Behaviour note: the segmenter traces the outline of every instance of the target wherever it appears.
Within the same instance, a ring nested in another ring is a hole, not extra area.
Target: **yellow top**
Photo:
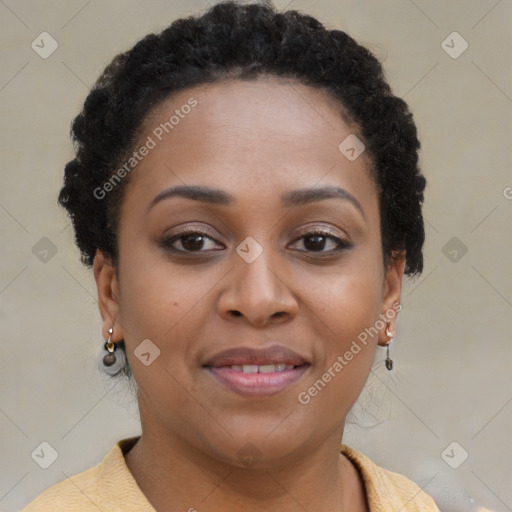
[[[125,461],[124,456],[141,436],[120,440],[99,464],[50,487],[24,508],[21,512],[67,512],[71,511],[90,512],[156,512],[137,484]],[[393,511],[410,512],[440,512],[434,500],[420,489],[415,483],[401,475],[378,466],[362,453],[342,444],[341,453],[345,454],[359,471],[364,481],[370,512],[389,512]]]

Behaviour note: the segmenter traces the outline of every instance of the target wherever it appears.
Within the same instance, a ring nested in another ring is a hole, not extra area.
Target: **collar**
[[[101,496],[101,505],[110,511],[119,511],[156,512],[138,485],[133,475],[130,471],[126,463],[124,456],[136,443],[142,436],[135,436],[123,439],[116,443],[100,464],[98,476],[97,487],[98,496]]]
[[[98,495],[102,497],[102,504],[112,510],[121,511],[136,510],[140,512],[155,512],[153,508],[138,485],[127,465],[124,456],[136,443],[142,436],[135,436],[121,440],[113,447],[100,464],[97,485]],[[398,494],[395,489],[395,481],[389,476],[396,476],[396,478],[406,479],[402,476],[383,469],[362,453],[342,443],[339,451],[346,456],[355,467],[363,481],[369,506],[371,512],[386,512],[390,510],[406,510],[407,502],[414,500],[417,490],[411,489],[411,497],[404,502],[404,493]],[[120,494],[119,483],[122,483],[122,491]]]

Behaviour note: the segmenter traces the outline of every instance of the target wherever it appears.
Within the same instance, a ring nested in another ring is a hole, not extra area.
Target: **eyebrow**
[[[205,186],[191,185],[179,185],[167,189],[159,193],[151,202],[146,209],[146,213],[160,201],[174,197],[180,197],[201,202],[202,203],[225,206],[229,206],[233,205],[237,202],[233,196],[222,190]],[[366,219],[365,213],[361,205],[357,199],[345,189],[333,186],[328,186],[320,188],[304,188],[294,190],[281,194],[281,200],[284,207],[295,207],[305,205],[313,202],[335,198],[344,200],[353,204]]]

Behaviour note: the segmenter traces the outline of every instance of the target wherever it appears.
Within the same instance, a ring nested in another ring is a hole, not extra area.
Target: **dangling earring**
[[[393,338],[393,335],[390,330],[390,322],[387,322],[386,333],[387,337],[389,338],[387,343],[386,344],[386,356],[385,365],[388,370],[392,370],[394,365],[393,360],[390,359],[389,354],[389,346]]]
[[[114,375],[120,371],[125,365],[126,361],[126,357],[123,350],[117,350],[117,347],[115,343],[110,340],[113,333],[113,327],[108,329],[109,337],[102,347],[102,350],[99,357],[99,365],[101,370],[110,375]]]

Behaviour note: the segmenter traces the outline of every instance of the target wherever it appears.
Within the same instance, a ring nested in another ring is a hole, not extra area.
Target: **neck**
[[[297,454],[293,461],[279,465],[272,465],[264,469],[234,466],[210,457],[184,440],[170,435],[169,431],[147,426],[143,424],[143,433],[139,441],[125,456],[126,462],[138,485],[156,510],[181,510],[217,512],[228,510],[242,509],[247,512],[264,510],[268,511],[291,512],[308,510],[325,511],[367,511],[367,506],[362,484],[358,474],[351,462],[339,452],[341,437],[340,432],[335,432],[320,446],[309,452]]]

